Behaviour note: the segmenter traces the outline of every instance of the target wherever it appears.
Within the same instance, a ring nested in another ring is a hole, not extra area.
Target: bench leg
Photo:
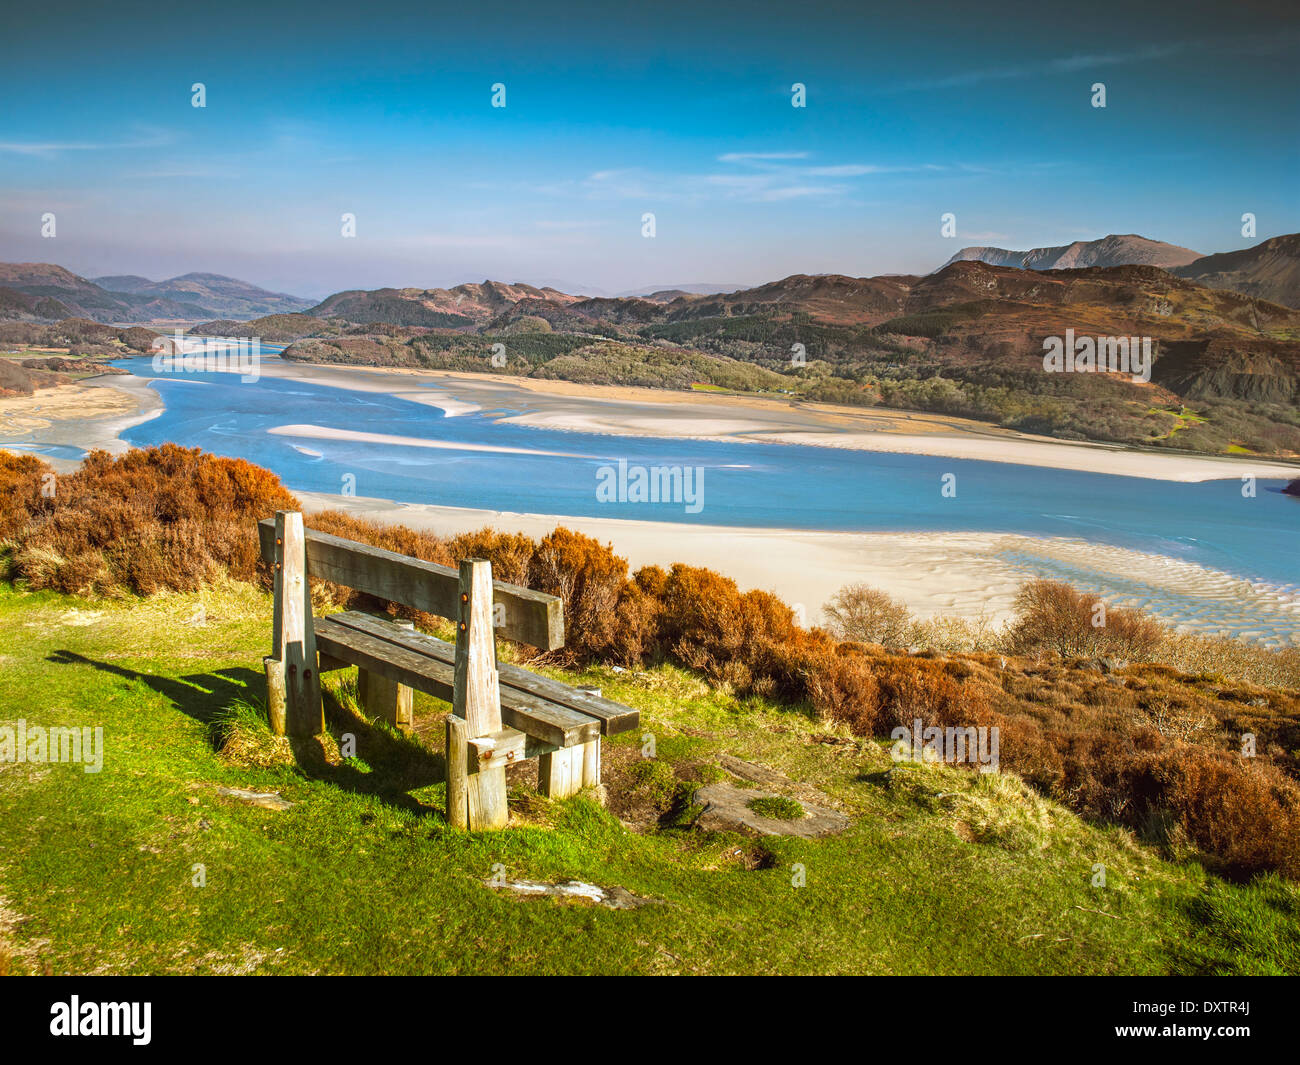
[[[576,794],[588,787],[598,787],[600,783],[600,737],[590,742],[539,756],[539,790],[542,795],[554,798],[565,798]]]
[[[585,744],[580,748],[583,753],[583,768],[581,784],[583,789],[599,789],[601,784],[600,775],[601,741],[599,737]]]
[[[541,795],[551,798],[562,798],[570,795],[570,772],[573,748],[564,748],[538,757],[538,788]]]
[[[447,820],[451,826],[466,830],[469,826],[468,788],[469,784],[468,763],[468,730],[464,720],[454,715],[449,715],[446,720],[446,745],[445,749]]]
[[[395,726],[405,733],[413,730],[413,689],[383,676],[363,669],[358,669],[358,691],[359,701],[366,714]]]
[[[301,512],[276,512],[273,594],[274,657],[282,664],[284,678],[286,731],[293,737],[310,737],[324,733],[324,720],[312,616],[312,606],[306,564],[305,537]],[[269,697],[274,698],[274,681],[270,681]]]
[[[277,736],[284,736],[286,732],[287,700],[286,685],[283,662],[272,656],[263,658],[267,681],[267,702],[269,722],[272,733]]]

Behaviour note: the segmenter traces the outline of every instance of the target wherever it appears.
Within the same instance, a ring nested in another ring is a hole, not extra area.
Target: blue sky
[[[794,273],[927,272],[966,244],[1026,247],[1132,232],[1213,253],[1300,229],[1299,18],[1253,4],[716,4],[417,4],[170,7],[119,2],[92,10],[54,0],[11,13],[0,49],[0,260],[54,261],[83,274],[219,272],[311,297],[346,288],[446,285],[489,278],[612,293],[678,283],[756,283]],[[57,237],[41,238],[41,214],[56,213]],[[1241,214],[1257,215],[1258,238],[1241,236]],[[1106,84],[1107,108],[1090,106],[1092,83]],[[957,238],[940,236],[943,213],[957,215]],[[791,107],[792,83],[807,85],[807,107]],[[340,236],[342,213],[356,215],[357,237]],[[191,107],[192,83],[206,85],[207,107]],[[506,85],[506,108],[491,107],[492,85]],[[643,213],[655,213],[656,237],[642,237]]]

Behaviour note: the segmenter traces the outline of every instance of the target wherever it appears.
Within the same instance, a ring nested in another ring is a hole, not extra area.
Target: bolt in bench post
[[[490,561],[472,558],[459,563],[459,597],[454,667],[453,714],[447,725],[447,777],[448,821],[454,825],[464,823],[471,831],[504,828],[508,819],[504,765],[468,774],[468,741],[499,732],[502,728],[499,683],[493,625],[493,587]],[[463,793],[465,805],[463,820],[459,805]]]

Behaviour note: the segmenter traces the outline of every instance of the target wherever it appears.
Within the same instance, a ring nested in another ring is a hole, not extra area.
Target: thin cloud
[[[1133,50],[1063,56],[1030,63],[992,67],[936,78],[907,82],[886,91],[891,93],[962,88],[969,87],[992,81],[1016,80],[1031,77],[1074,72],[1112,66],[1154,61],[1171,57],[1199,47],[1195,42],[1172,42],[1167,44],[1153,45]]]
[[[809,153],[804,151],[796,152],[736,152],[723,154],[717,157],[717,161],[727,163],[737,163],[759,161],[774,161],[800,159],[807,158]]]
[[[0,141],[0,151],[39,157],[44,157],[64,152],[132,150],[161,147],[172,142],[172,136],[159,130],[145,133],[132,140],[116,141]]]

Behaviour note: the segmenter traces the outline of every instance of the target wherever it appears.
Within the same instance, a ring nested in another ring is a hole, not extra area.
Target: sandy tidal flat
[[[579,385],[569,382],[483,375],[446,371],[320,366],[267,359],[262,372],[269,376],[298,378],[316,384],[384,393],[442,408],[450,415],[505,408],[498,421],[534,428],[608,435],[797,445],[966,459],[1172,481],[1192,482],[1248,476],[1279,479],[1300,476],[1300,462],[1134,449],[1098,443],[1070,442],[1019,433],[959,417],[873,408],[853,408],[756,397],[692,393],[631,387]],[[404,387],[408,382],[441,386],[437,388]]]

